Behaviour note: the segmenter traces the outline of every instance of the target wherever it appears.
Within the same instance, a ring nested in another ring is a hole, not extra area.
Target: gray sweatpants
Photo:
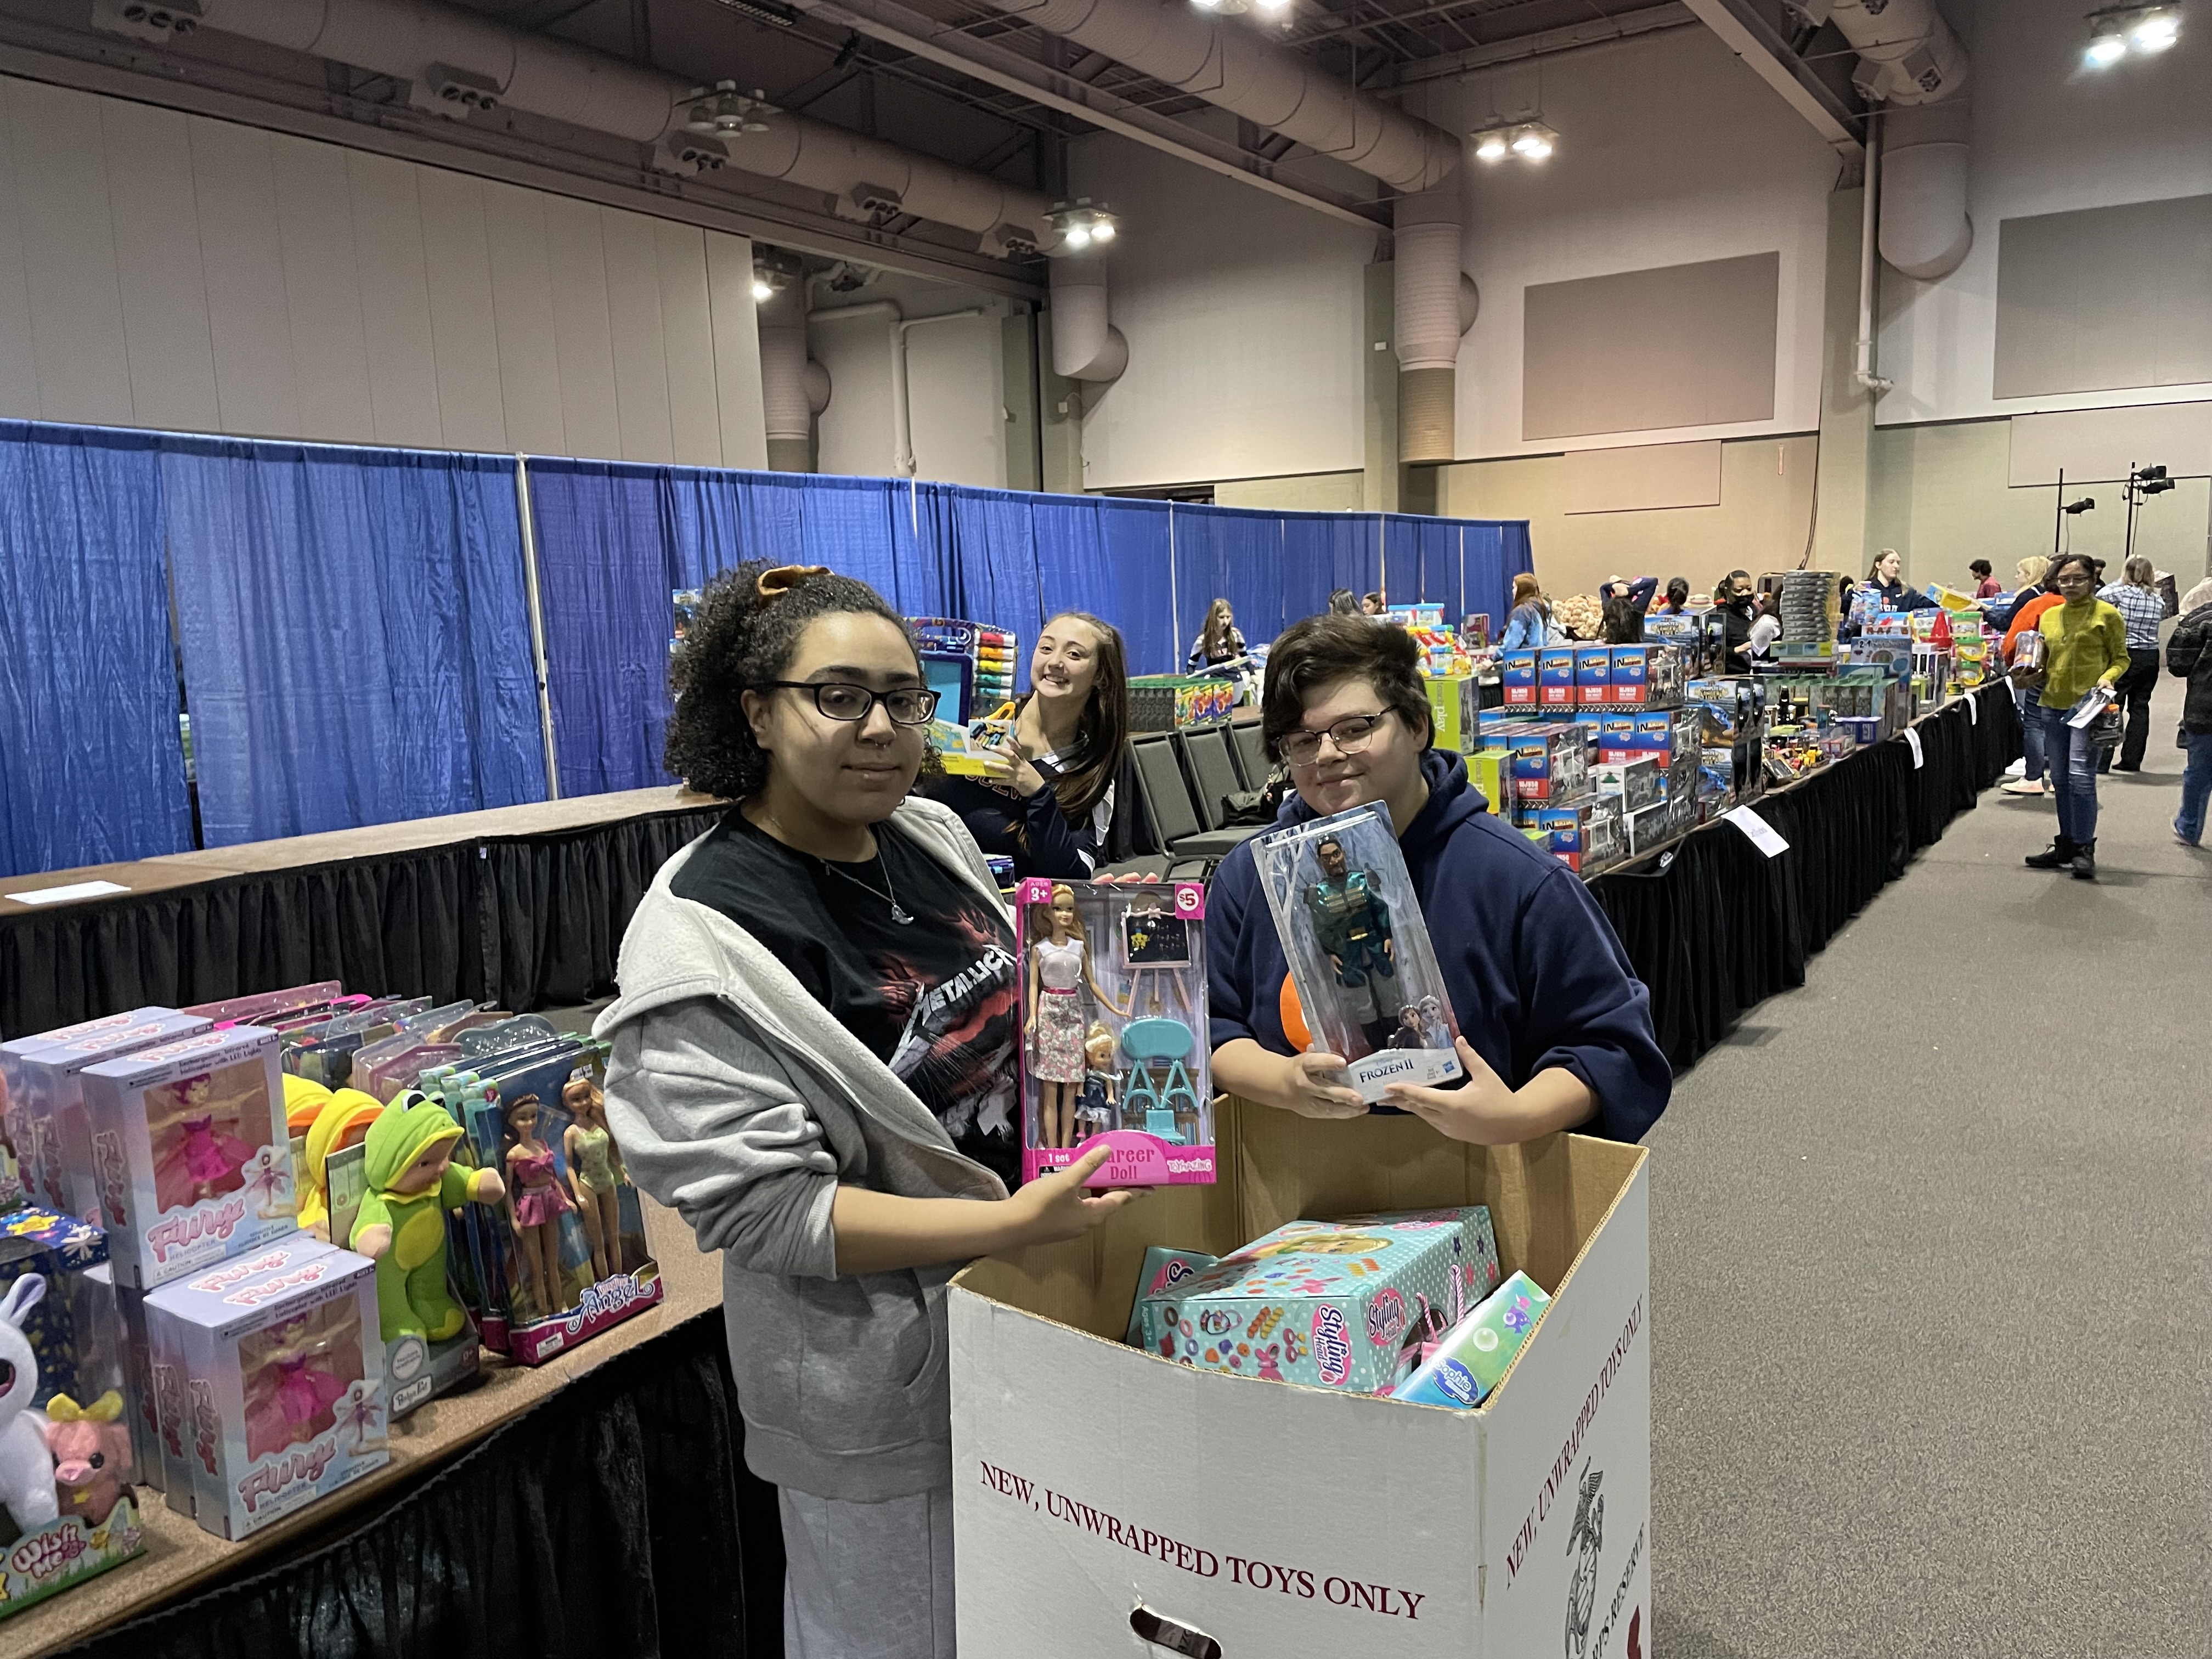
[[[947,1487],[875,1504],[836,1500],[779,1487],[781,1518],[787,1558],[784,1614],[785,1659],[955,1659],[951,1490]]]

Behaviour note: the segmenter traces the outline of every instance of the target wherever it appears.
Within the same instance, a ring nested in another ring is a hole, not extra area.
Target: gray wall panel
[[[2003,398],[2212,382],[2212,194],[2006,220],[2001,224],[1993,396]]]

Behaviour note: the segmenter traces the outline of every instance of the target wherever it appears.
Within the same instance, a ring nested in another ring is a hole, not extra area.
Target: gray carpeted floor
[[[2145,774],[2104,780],[2097,886],[2022,868],[2055,827],[2051,805],[1988,794],[1812,963],[1805,988],[1763,1005],[1685,1079],[1653,1134],[1656,1659],[2200,1659],[2212,1652],[2212,854],[2181,848],[2170,834],[2183,757],[2173,743],[2179,682],[2162,682]]]

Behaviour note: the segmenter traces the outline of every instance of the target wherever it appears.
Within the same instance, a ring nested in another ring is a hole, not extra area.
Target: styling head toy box
[[[1111,1154],[1091,1182],[1116,1187],[1212,1182],[1215,1175],[1204,939],[1205,890],[1199,883],[1135,885],[1063,882],[1030,877],[1019,883],[1016,895],[1023,1040],[1021,1069],[1024,1180],[1066,1165],[1102,1140]]]
[[[1650,1648],[1649,1198],[1645,1148],[1563,1134],[1493,1150],[1445,1140],[1410,1116],[1313,1120],[1232,1099],[1223,1107],[1221,1182],[1152,1192],[1082,1239],[975,1262],[947,1291],[957,1641],[963,1659],[1119,1659],[1156,1651],[1138,1633],[1165,1636],[1168,1652],[1298,1659],[1387,1654],[1401,1659],[1615,1659]],[[1522,1272],[1552,1299],[1491,1391],[1473,1408],[1436,1407],[1182,1364],[1122,1340],[1148,1248],[1165,1242],[1223,1255],[1293,1218],[1477,1205],[1489,1208],[1504,1270]],[[1086,1420],[1170,1455],[1101,1456],[1098,1435],[1070,1431],[1069,1401],[1083,1400]]]
[[[125,1392],[127,1383],[112,1285],[105,1279],[105,1242],[100,1230],[73,1217],[27,1208],[0,1218],[0,1522],[13,1528],[0,1547],[0,1619],[141,1552],[143,1536],[131,1482],[137,1477]]]
[[[83,1104],[82,1073],[103,1060],[209,1030],[209,1020],[162,1008],[145,1008],[131,1014],[91,1022],[46,1038],[29,1037],[0,1049],[0,1075],[6,1077],[8,1139],[15,1151],[27,1199],[48,1208],[80,1215],[96,1224],[104,1224],[98,1194],[89,1189],[89,1136]]]
[[[295,1229],[296,1208],[276,1033],[262,1028],[236,1025],[150,1048],[89,1067],[84,1077],[85,1107],[91,1129],[91,1157],[80,1176],[110,1231],[112,1257],[119,1280],[146,1290]]]
[[[1386,806],[1377,803],[1265,834],[1255,842],[1255,866],[1286,956],[1303,1023],[1311,1040],[1346,1062],[1349,1085],[1371,1103],[1397,1081],[1425,1085],[1452,1081],[1465,1074],[1456,1052],[1457,1023]]]
[[[196,1517],[206,1530],[234,1541],[375,1470],[388,1457],[374,1262],[296,1232],[274,1249],[229,1260],[148,1297],[165,1444],[173,1438],[183,1450]],[[181,1380],[161,1376],[168,1362],[181,1366]]]
[[[1139,1298],[1139,1346],[1181,1364],[1366,1394],[1385,1393],[1416,1369],[1422,1344],[1439,1339],[1495,1286],[1498,1272],[1489,1215],[1479,1207],[1287,1224],[1159,1294]]]

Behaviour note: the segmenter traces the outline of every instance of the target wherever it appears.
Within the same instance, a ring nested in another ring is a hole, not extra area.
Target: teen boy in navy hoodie
[[[1362,619],[1322,616],[1293,625],[1270,653],[1262,719],[1269,753],[1289,764],[1295,790],[1278,820],[1286,825],[1379,800],[1388,804],[1462,1034],[1457,1049],[1469,1075],[1464,1085],[1443,1090],[1394,1085],[1387,1103],[1416,1113],[1448,1137],[1486,1145],[1516,1144],[1565,1127],[1634,1141],[1657,1119],[1669,1098],[1672,1072],[1652,1036],[1647,990],[1635,977],[1610,926],[1573,872],[1485,809],[1459,756],[1434,750],[1431,716],[1410,635]],[[1207,938],[1213,1073],[1217,1085],[1249,1099],[1316,1117],[1354,1117],[1368,1109],[1343,1080],[1340,1057],[1299,1051],[1285,1030],[1301,1024],[1282,946],[1260,887],[1250,843],[1224,859],[1208,891]]]

